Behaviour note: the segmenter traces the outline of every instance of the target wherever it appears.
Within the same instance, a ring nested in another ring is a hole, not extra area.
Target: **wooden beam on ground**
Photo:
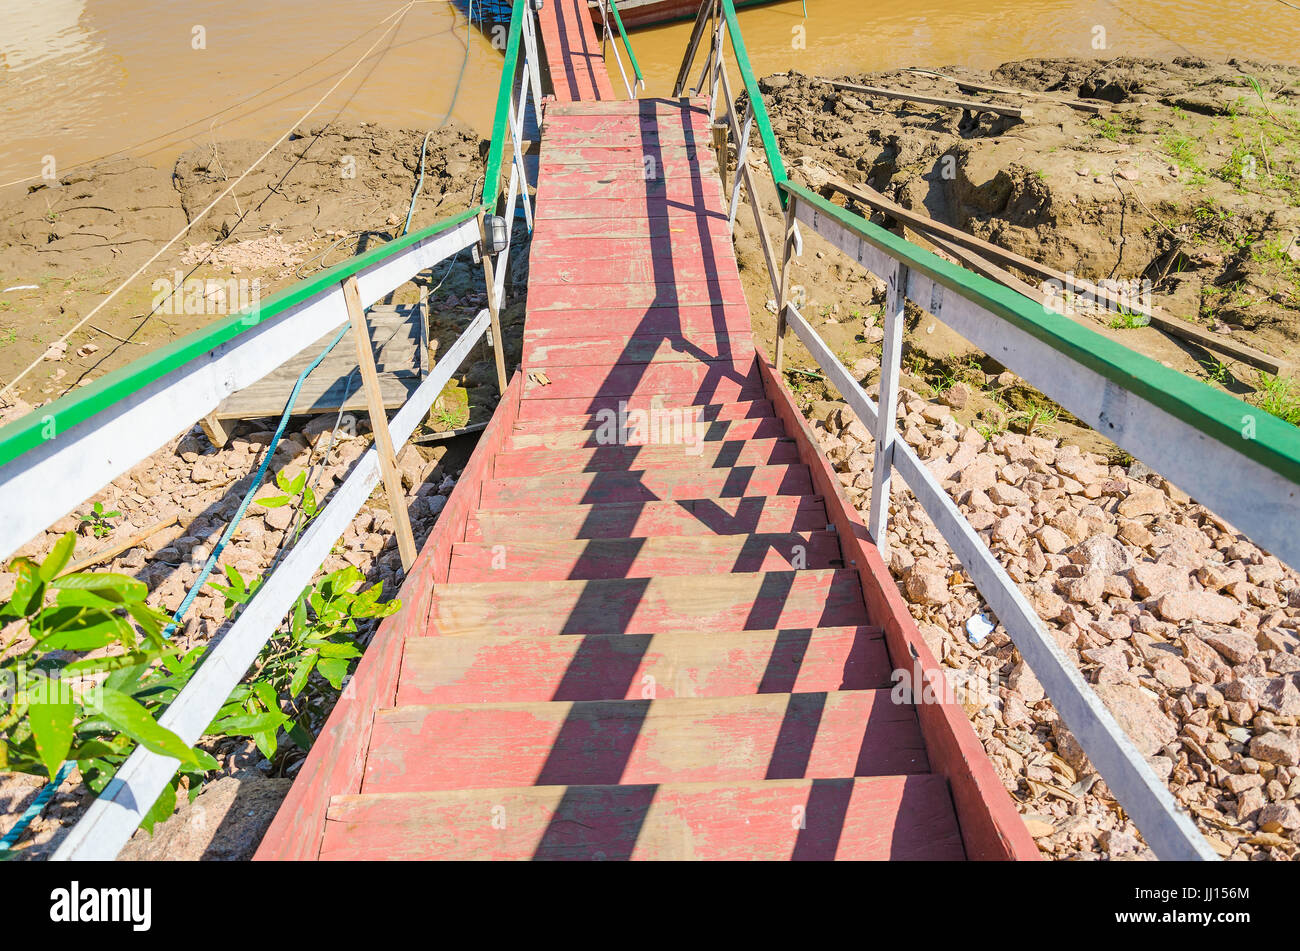
[[[974,251],[983,258],[1057,282],[1064,288],[1087,295],[1112,309],[1124,309],[1149,318],[1153,327],[1213,352],[1227,356],[1272,374],[1281,374],[1290,370],[1290,364],[1249,346],[1202,329],[1153,307],[1149,308],[1131,300],[1122,300],[1118,295],[1095,284],[1037,262],[932,219],[926,215],[904,208],[865,184],[854,185],[832,176],[825,186],[867,206],[888,214],[922,233],[930,240],[936,235],[958,246]],[[1002,278],[986,273],[1000,282]]]
[[[1005,106],[974,100],[951,99],[915,93],[903,90],[894,90],[873,86],[868,86],[828,80],[822,81],[839,90],[856,92],[872,96],[909,101],[965,110],[976,113],[986,112],[1018,119],[1022,119],[1031,115],[1030,110],[1016,107]]]
[[[1033,98],[1062,105],[1080,111],[1096,114],[1108,114],[1111,110],[1110,104],[1106,103],[1064,98],[1046,92],[987,84],[977,83],[929,70],[912,68],[907,71],[922,75],[931,76],[951,82],[964,92],[980,92],[1011,96],[1019,96]]]
[[[155,523],[119,542],[86,557],[73,562],[64,569],[64,573],[74,573],[112,558],[138,545],[159,532],[178,523],[180,516],[175,515]]]
[[[392,440],[365,316],[359,295],[355,278],[349,277],[343,284],[343,291],[358,355],[358,361],[367,398],[369,416],[380,468],[388,499],[388,507],[393,517],[399,551],[404,571],[409,572],[417,554]]]

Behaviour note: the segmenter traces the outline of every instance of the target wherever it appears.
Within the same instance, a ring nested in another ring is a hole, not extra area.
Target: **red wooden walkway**
[[[1037,854],[960,710],[948,702],[915,707],[890,697],[893,667],[935,664],[779,378],[754,348],[704,109],[697,101],[554,102],[546,108],[522,366],[405,586],[403,611],[383,625],[263,845],[260,857],[381,858],[808,858],[947,859]]]

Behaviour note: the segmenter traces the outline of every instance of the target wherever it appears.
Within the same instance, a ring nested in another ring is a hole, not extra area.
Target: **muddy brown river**
[[[501,55],[478,28],[467,28],[464,4],[435,0],[413,3],[399,19],[400,0],[39,0],[0,0],[0,187],[118,152],[148,156],[157,164],[169,163],[183,150],[214,140],[244,137],[270,140],[288,127],[376,42],[373,50],[324,103],[312,122],[335,116],[421,129],[439,124],[448,113],[484,132],[489,127]],[[1278,0],[1237,0],[1229,5],[1209,0],[900,0],[887,6],[856,0],[807,0],[807,14],[799,0],[743,10],[740,16],[751,59],[758,75],[793,68],[817,74],[914,66],[966,65],[982,69],[1023,57],[1196,55],[1300,63],[1300,10]],[[652,94],[669,92],[690,27],[686,22],[635,31],[632,40]],[[616,90],[623,87],[609,58]]]

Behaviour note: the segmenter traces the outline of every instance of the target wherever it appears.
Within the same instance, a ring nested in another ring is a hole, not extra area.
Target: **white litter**
[[[981,613],[973,615],[966,623],[966,630],[969,642],[978,647],[994,629],[995,625],[987,616]]]

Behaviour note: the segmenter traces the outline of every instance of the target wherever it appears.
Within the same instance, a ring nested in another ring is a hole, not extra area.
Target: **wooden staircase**
[[[512,431],[491,460],[462,538],[451,546],[448,580],[433,592],[425,636],[406,639],[394,706],[376,712],[359,794],[332,798],[321,858],[958,858],[964,853],[946,780],[931,773],[915,710],[890,698],[891,665],[881,631],[868,617],[857,572],[847,567],[824,503],[762,384],[708,140],[708,116],[696,103],[644,102],[552,105],[547,112],[530,280],[521,401]],[[647,189],[642,170],[670,138],[666,177]],[[618,412],[645,409],[619,428]],[[653,130],[653,148],[637,141]]]
[[[777,375],[754,347],[704,106],[687,100],[551,102],[545,110],[522,364],[402,590],[403,610],[383,625],[300,775],[258,857],[450,859],[949,859],[1037,854],[958,707],[949,702],[919,708],[891,693],[893,668],[935,666],[886,572]]]

